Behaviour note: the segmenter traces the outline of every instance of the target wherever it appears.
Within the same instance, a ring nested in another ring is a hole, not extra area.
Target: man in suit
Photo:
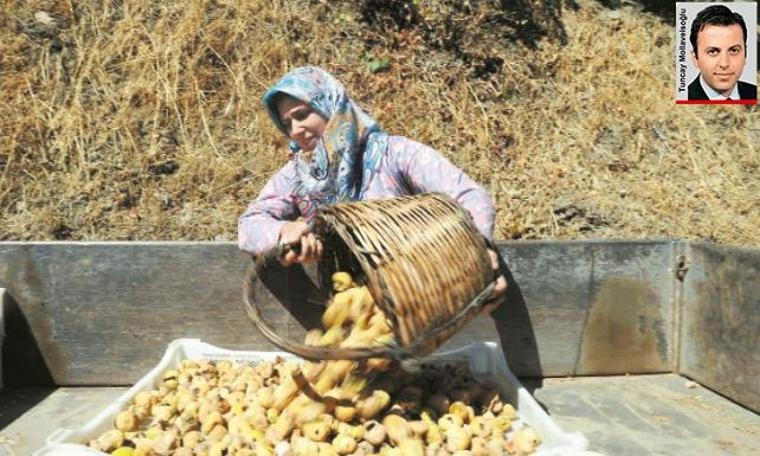
[[[757,99],[756,86],[739,80],[745,65],[747,53],[746,43],[747,37],[747,29],[742,16],[721,5],[711,5],[700,12],[691,25],[690,40],[692,47],[691,59],[701,74],[688,85],[688,100],[718,100]]]

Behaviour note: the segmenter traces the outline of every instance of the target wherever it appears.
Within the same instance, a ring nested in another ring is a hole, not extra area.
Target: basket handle
[[[300,253],[301,246],[299,242],[296,244],[279,244],[262,254],[258,261],[268,264],[272,261],[278,261],[282,259],[288,252],[292,250],[296,252],[296,253]]]
[[[296,242],[288,244],[279,243],[274,247],[264,253],[260,261],[267,262],[274,260],[281,260],[288,252],[293,251],[300,255],[301,251],[301,245],[300,241],[296,241]],[[307,223],[310,232],[314,233],[315,223],[313,220]],[[319,234],[315,234],[319,239]]]
[[[326,360],[360,360],[372,358],[383,358],[402,359],[407,357],[405,351],[396,346],[389,346],[358,348],[333,348],[317,347],[286,340],[279,336],[275,330],[264,320],[254,298],[254,284],[257,279],[258,273],[262,268],[266,267],[268,261],[277,261],[282,252],[282,246],[277,246],[262,255],[260,259],[248,267],[244,284],[243,297],[244,307],[248,316],[259,331],[273,344],[282,349],[306,359],[315,361]]]

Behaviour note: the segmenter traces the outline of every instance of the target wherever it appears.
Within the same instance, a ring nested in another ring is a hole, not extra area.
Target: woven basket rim
[[[435,349],[474,317],[486,302],[495,282],[495,275],[488,257],[486,240],[477,230],[470,214],[447,195],[434,192],[396,198],[337,204],[320,208],[312,222],[314,231],[325,243],[323,256],[318,267],[321,287],[331,289],[329,276],[337,270],[349,269],[353,279],[360,272],[375,301],[391,324],[395,341],[391,346],[361,348],[331,348],[317,347],[285,341],[262,320],[252,295],[251,277],[246,282],[244,301],[248,315],[257,327],[270,341],[286,350],[308,359],[361,359],[383,357],[400,359],[425,355]],[[450,258],[457,266],[441,270],[443,263]]]

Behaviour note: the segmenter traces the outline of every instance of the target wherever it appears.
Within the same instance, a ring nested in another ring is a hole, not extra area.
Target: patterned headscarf
[[[382,131],[376,121],[357,106],[349,97],[343,85],[329,73],[319,68],[310,66],[295,69],[285,75],[266,92],[263,99],[267,112],[278,129],[287,135],[287,129],[280,119],[275,104],[278,93],[284,93],[304,102],[328,120],[323,137],[317,141],[317,145],[310,157],[302,153],[294,141],[290,141],[289,146],[296,164],[296,171],[300,181],[298,191],[309,195],[308,200],[316,204],[331,204],[337,202],[361,200],[372,175],[376,170],[380,157],[386,152],[388,135]],[[303,215],[312,215],[314,207],[300,208]]]

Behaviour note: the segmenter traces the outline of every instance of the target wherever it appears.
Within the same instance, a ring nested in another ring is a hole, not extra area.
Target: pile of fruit
[[[410,374],[388,359],[372,359],[358,363],[346,360],[311,362],[278,359],[250,364],[233,361],[183,360],[176,370],[167,370],[154,391],[141,391],[115,419],[115,427],[89,442],[89,446],[117,456],[240,456],[417,455],[442,456],[531,455],[541,442],[534,430],[524,426],[507,436],[517,415],[513,407],[505,402],[494,387],[477,383],[464,365],[433,363],[424,365],[416,372]],[[325,329],[309,331],[306,342],[321,346],[356,347],[387,343],[393,340],[393,334],[382,311],[375,305],[366,287],[356,285],[347,273],[336,273],[333,277],[334,297],[321,318]]]

